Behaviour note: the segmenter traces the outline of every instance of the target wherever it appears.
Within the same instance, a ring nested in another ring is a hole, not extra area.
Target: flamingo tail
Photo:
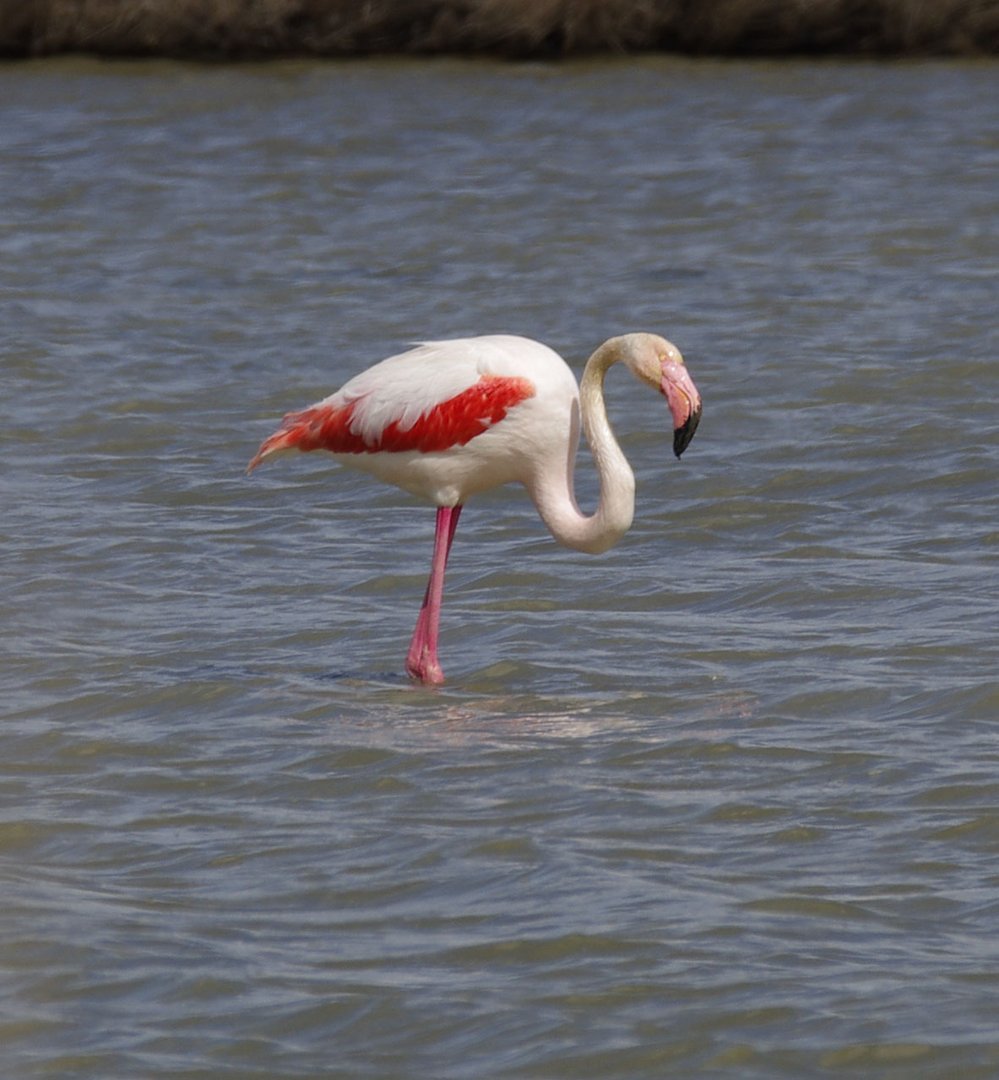
[[[331,410],[327,407],[313,406],[304,410],[287,414],[278,429],[263,442],[247,467],[247,473],[251,473],[265,458],[282,451],[294,449],[305,451],[314,449],[321,445],[324,425],[328,422]]]

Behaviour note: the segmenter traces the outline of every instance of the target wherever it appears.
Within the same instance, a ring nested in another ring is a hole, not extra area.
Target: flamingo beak
[[[665,361],[662,365],[661,391],[666,398],[672,415],[674,426],[674,434],[673,447],[675,456],[679,459],[693,438],[702,415],[702,405],[700,395],[684,364],[673,361]]]
[[[673,445],[675,456],[679,459],[692,440],[701,417],[702,409],[699,401],[695,409],[691,412],[686,422],[680,427],[674,429],[674,438]]]

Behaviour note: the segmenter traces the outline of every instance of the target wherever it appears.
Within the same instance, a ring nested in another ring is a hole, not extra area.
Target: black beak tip
[[[674,431],[673,447],[676,458],[679,459],[692,440],[699,424],[702,411],[700,407],[696,411],[692,412],[685,423]]]

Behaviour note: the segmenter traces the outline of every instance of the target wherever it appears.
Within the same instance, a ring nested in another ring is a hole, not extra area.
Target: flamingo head
[[[701,397],[686,367],[680,350],[664,338],[650,334],[629,334],[622,339],[625,344],[624,357],[626,364],[639,379],[662,393],[666,399],[673,419],[674,429],[673,450],[678,459],[693,439],[702,413]]]

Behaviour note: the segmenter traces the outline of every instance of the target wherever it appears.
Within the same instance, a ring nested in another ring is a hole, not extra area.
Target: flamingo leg
[[[445,571],[462,505],[451,507],[439,507],[437,511],[435,539],[430,576],[407,656],[406,669],[411,676],[426,684],[440,684],[445,680],[437,655],[439,635],[439,626]]]

